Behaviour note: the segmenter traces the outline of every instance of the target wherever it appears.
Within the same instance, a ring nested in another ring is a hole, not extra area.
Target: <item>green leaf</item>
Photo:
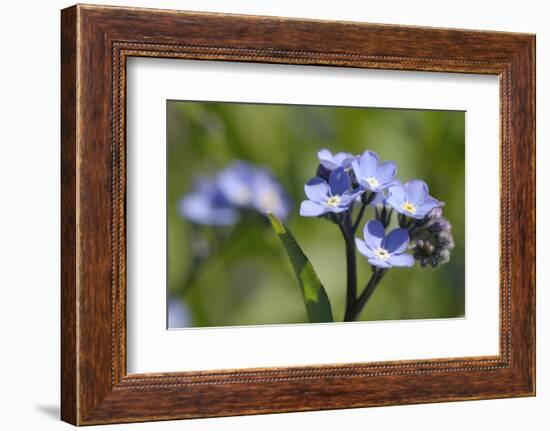
[[[330,302],[328,296],[311,263],[301,248],[292,234],[280,220],[269,212],[268,216],[273,228],[282,242],[288,255],[299,283],[303,296],[309,320],[311,323],[333,322],[333,317]]]

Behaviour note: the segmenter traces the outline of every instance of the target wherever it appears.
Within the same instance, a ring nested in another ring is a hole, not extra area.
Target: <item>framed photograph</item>
[[[82,425],[528,396],[535,395],[535,35],[82,5],[62,10],[62,156],[62,420]]]

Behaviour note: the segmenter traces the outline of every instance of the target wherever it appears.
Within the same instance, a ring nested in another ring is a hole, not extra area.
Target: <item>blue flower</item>
[[[315,177],[306,183],[304,189],[308,200],[303,201],[300,208],[300,215],[310,217],[318,216],[329,213],[339,213],[348,210],[357,195],[363,191],[362,189],[351,190],[351,179],[344,169],[340,167],[331,172],[328,183],[321,178]]]
[[[378,192],[382,191],[390,186],[395,184],[394,178],[395,178],[397,166],[394,162],[385,162],[381,164],[379,162],[378,154],[368,150],[363,153],[359,160],[353,160],[352,166],[357,182],[366,189],[371,191]]]
[[[318,157],[321,165],[327,169],[333,170],[339,167],[346,168],[350,167],[352,162],[356,157],[350,153],[346,152],[341,152],[333,154],[327,149],[323,149],[318,152]]]
[[[364,226],[364,240],[356,237],[356,244],[359,252],[363,255],[368,258],[368,262],[372,265],[379,268],[404,267],[410,267],[414,265],[414,256],[403,252],[407,249],[409,242],[409,236],[406,229],[398,228],[393,230],[386,236],[383,224],[375,220],[371,220]]]
[[[217,183],[219,188],[227,200],[236,207],[253,209],[263,214],[271,212],[279,218],[284,220],[288,217],[291,207],[291,203],[289,198],[282,186],[273,176],[269,170],[243,161],[236,161],[220,172],[217,177]]]
[[[439,201],[429,195],[428,186],[424,181],[418,180],[412,180],[405,184],[393,186],[388,189],[388,195],[387,202],[398,212],[406,216],[417,219],[423,219],[429,211],[441,205]]]
[[[285,220],[288,216],[292,207],[290,199],[280,183],[274,178],[270,172],[265,169],[257,168],[251,180],[250,186],[252,191],[252,207],[257,211],[263,214],[270,212],[280,219]]]
[[[351,163],[357,157],[347,152],[340,152],[333,155],[329,150],[323,149],[318,152],[318,156],[320,163],[318,166],[316,175],[326,181],[328,181],[331,172],[336,168],[341,167],[347,170],[351,169]]]
[[[172,329],[183,328],[187,327],[192,326],[192,322],[190,313],[188,309],[183,302],[175,298],[171,297],[168,300],[167,315],[168,313],[168,329]]]
[[[239,219],[239,212],[231,205],[218,188],[215,181],[206,177],[200,177],[195,181],[194,190],[179,202],[178,210],[183,217],[195,223],[200,224],[218,226],[230,226],[235,224]]]
[[[216,179],[217,186],[227,201],[236,207],[244,208],[252,206],[253,192],[251,186],[252,180],[255,174],[255,167],[247,162],[238,160],[232,163],[217,174]]]
[[[279,218],[284,220],[288,217],[291,207],[290,199],[279,182],[272,175],[268,170],[243,161],[236,161],[217,173],[214,179],[202,177],[195,183],[194,191],[182,199],[179,206],[180,213],[186,218],[198,224],[217,226],[226,226],[235,224],[240,218],[241,211],[250,209],[265,214],[270,211]]]

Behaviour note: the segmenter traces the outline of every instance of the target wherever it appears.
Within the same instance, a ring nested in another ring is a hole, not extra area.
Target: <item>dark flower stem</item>
[[[346,304],[346,309],[344,319],[345,322],[348,315],[354,306],[357,298],[357,279],[356,256],[353,235],[351,216],[351,211],[344,213],[343,221],[339,226],[345,242],[347,277]]]
[[[356,231],[360,224],[362,218],[366,209],[367,205],[368,204],[363,203],[358,214],[356,219],[353,225],[352,230],[352,231],[354,235]]]
[[[344,322],[356,321],[359,317],[374,291],[383,277],[387,270],[373,267],[373,272],[371,277],[361,294],[357,298],[357,278],[356,255],[354,240],[354,236],[364,214],[366,208],[375,194],[373,193],[362,204],[354,223],[352,220],[352,208],[345,212],[338,218],[334,217],[334,221],[338,226],[342,234],[345,243],[347,276],[346,305],[344,316]]]
[[[364,289],[355,303],[352,309],[347,313],[345,321],[356,321],[359,317],[364,308],[381,280],[387,271],[386,269],[374,269],[371,277]]]

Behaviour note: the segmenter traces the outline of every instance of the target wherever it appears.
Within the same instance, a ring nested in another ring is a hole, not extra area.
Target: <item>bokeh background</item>
[[[300,203],[304,198],[303,184],[315,174],[318,163],[317,151],[326,148],[334,152],[344,151],[360,154],[368,148],[377,152],[382,161],[391,160],[398,164],[397,176],[403,181],[419,177],[428,183],[431,195],[445,202],[444,214],[452,224],[456,245],[449,263],[436,269],[419,267],[391,269],[380,284],[361,315],[360,320],[389,320],[464,317],[465,297],[464,233],[465,229],[465,112],[366,108],[167,101],[168,295],[168,327],[181,327],[307,323],[307,317],[300,290],[282,245],[266,221],[261,218],[239,224],[233,230],[220,233],[214,228],[197,226],[182,218],[177,209],[179,200],[190,191],[196,175],[213,174],[237,158],[269,167],[291,196],[294,206],[287,224],[312,262],[330,298],[335,320],[342,321],[345,302],[345,260],[343,240],[337,227],[322,219],[301,217],[298,212]],[[359,292],[370,277],[370,268],[365,258],[358,254]],[[214,242],[217,251],[199,262],[192,257]],[[373,217],[373,209],[368,209],[365,220]]]

